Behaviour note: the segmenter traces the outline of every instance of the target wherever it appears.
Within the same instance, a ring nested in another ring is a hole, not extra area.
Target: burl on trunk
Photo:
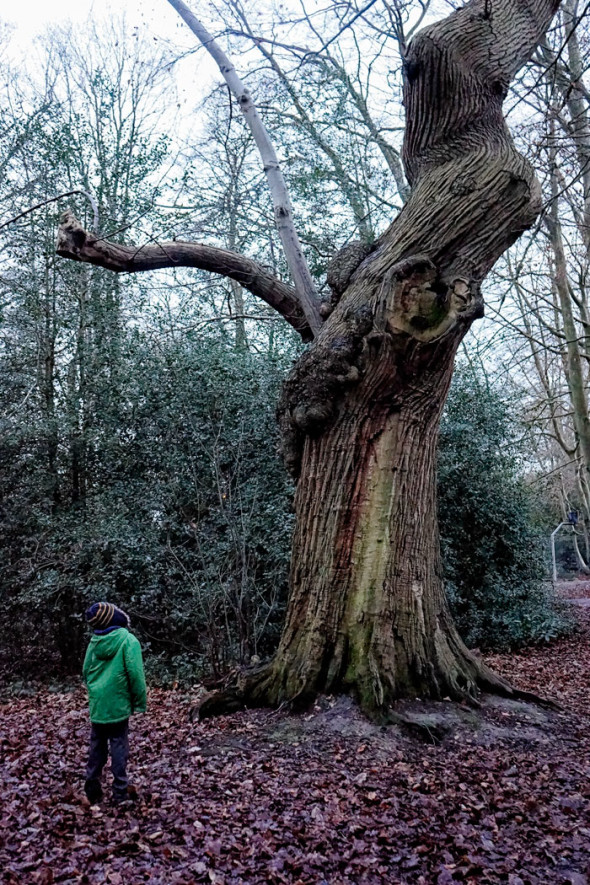
[[[244,675],[237,686],[206,701],[200,713],[206,715],[240,705],[277,704],[285,701],[306,702],[319,692],[351,692],[371,716],[383,717],[399,697],[474,698],[482,688],[511,693],[511,689],[466,649],[452,624],[443,588],[436,514],[435,463],[439,420],[452,375],[455,352],[474,319],[483,314],[481,283],[497,259],[536,218],[541,206],[540,189],[529,163],[516,151],[502,115],[502,105],[511,79],[532,53],[558,7],[558,0],[475,0],[416,35],[404,59],[406,123],[404,161],[412,192],[403,211],[370,250],[356,245],[337,255],[329,274],[333,295],[323,327],[285,384],[279,411],[285,461],[298,478],[288,611],[280,645],[271,663]],[[93,237],[73,237],[71,218],[62,231],[59,253],[122,270],[148,269],[149,246],[141,258],[131,249],[124,265]],[[297,308],[290,305],[289,321],[302,328]],[[260,294],[272,304],[272,286]]]

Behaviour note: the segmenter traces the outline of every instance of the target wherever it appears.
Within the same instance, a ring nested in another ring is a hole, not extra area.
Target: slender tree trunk
[[[182,0],[167,0],[178,13],[216,62],[229,88],[236,98],[242,113],[258,148],[273,201],[276,226],[300,303],[311,330],[315,334],[321,326],[321,318],[319,312],[319,301],[311,275],[303,254],[301,244],[293,220],[293,213],[289,195],[275,149],[249,92],[239,77],[231,61],[200,21]]]
[[[590,122],[587,93],[583,92],[583,79],[585,72],[584,60],[576,30],[578,9],[575,0],[567,0],[564,4],[564,26],[569,38],[567,44],[567,52],[570,81],[563,93],[570,112],[570,134],[573,141],[580,169],[580,177],[583,190],[583,207],[580,228],[584,244],[590,253]]]
[[[590,570],[581,553],[579,547],[578,538],[574,532],[573,539],[573,544],[576,558],[578,566],[581,571],[586,574],[590,574]]]
[[[235,348],[239,351],[244,351],[248,349],[245,321],[245,308],[243,290],[238,281],[230,280],[229,283],[232,295],[233,309],[235,316]]]
[[[61,493],[58,468],[58,453],[59,443],[58,420],[56,412],[56,339],[57,338],[55,292],[50,282],[48,262],[45,262],[43,287],[44,291],[43,301],[44,324],[41,339],[43,343],[44,357],[40,371],[40,384],[42,395],[46,428],[45,432],[46,442],[48,489],[52,514],[56,513],[61,503]]]
[[[229,283],[232,303],[231,308],[235,315],[235,349],[242,352],[248,349],[245,320],[244,290],[238,281],[230,278]],[[237,224],[239,198],[237,190],[237,170],[230,183],[227,197],[230,207],[229,231],[228,244],[230,250],[235,252],[238,237]]]
[[[573,420],[579,454],[582,466],[581,490],[583,495],[590,484],[590,418],[580,343],[575,320],[567,270],[567,264],[559,215],[559,188],[555,165],[551,172],[552,207],[547,219],[547,225],[554,258],[554,283],[558,296],[566,342],[564,357],[566,380],[573,409]]]
[[[87,355],[88,319],[87,315],[89,275],[85,273],[81,275],[81,287],[78,297],[79,312],[75,352],[69,370],[70,434],[71,484],[72,503],[85,509],[86,501],[87,478],[86,474],[87,458],[86,444],[88,419],[87,412]]]

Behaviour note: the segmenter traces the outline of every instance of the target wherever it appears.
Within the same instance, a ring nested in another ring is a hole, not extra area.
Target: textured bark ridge
[[[269,665],[246,675],[236,688],[208,699],[201,708],[202,717],[239,704],[279,704],[286,701],[305,702],[319,692],[351,692],[370,716],[386,719],[393,701],[403,696],[475,698],[481,690],[514,692],[466,649],[453,626],[443,588],[436,511],[435,462],[439,419],[450,383],[456,349],[473,321],[484,313],[480,284],[497,259],[538,216],[541,192],[530,164],[516,151],[501,112],[509,82],[540,41],[558,4],[554,2],[496,2],[473,2],[415,37],[405,59],[405,104],[408,118],[403,158],[413,191],[397,219],[356,267],[345,266],[337,280],[325,325],[286,383],[279,411],[285,461],[298,480],[289,606],[278,653]]]
[[[555,2],[488,2],[473,2],[444,20],[423,30],[412,40],[406,57],[404,98],[407,120],[403,156],[412,191],[404,209],[366,256],[357,251],[359,265],[351,269],[347,253],[342,260],[346,289],[336,285],[337,303],[310,353],[301,361],[289,382],[280,409],[286,462],[297,473],[305,433],[323,430],[345,396],[347,387],[362,375],[358,363],[367,339],[403,331],[412,339],[425,344],[444,335],[463,336],[474,319],[484,314],[479,285],[499,257],[535,220],[541,208],[541,192],[532,167],[516,150],[502,115],[502,103],[512,77],[531,54],[559,3]],[[359,322],[365,340],[359,343]]]

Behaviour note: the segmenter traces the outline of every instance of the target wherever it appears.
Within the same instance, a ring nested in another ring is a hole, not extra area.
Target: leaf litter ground
[[[490,657],[491,664],[521,688],[556,697],[562,708],[555,713],[534,705],[487,698],[480,712],[451,703],[405,705],[404,711],[421,728],[382,728],[367,723],[347,699],[324,698],[306,714],[292,716],[283,711],[249,711],[192,725],[188,716],[195,694],[151,690],[149,714],[132,720],[130,772],[140,799],[128,808],[88,805],[81,789],[88,728],[84,690],[65,692],[40,691],[29,697],[7,698],[0,713],[0,882],[10,885],[65,883],[187,885],[191,883],[386,883],[416,885],[451,885],[455,883],[507,883],[511,885],[588,885],[590,878],[590,752],[588,702],[590,663],[590,609],[578,604],[582,632],[546,647]],[[590,596],[578,588],[579,599]]]

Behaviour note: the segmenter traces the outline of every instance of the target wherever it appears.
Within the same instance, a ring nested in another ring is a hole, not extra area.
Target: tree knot
[[[68,258],[79,259],[79,256],[86,242],[88,235],[74,214],[71,209],[67,209],[61,217],[57,240],[56,251],[58,255]]]
[[[387,315],[387,326],[392,333],[409,335],[420,342],[427,343],[437,340],[455,328],[457,323],[470,321],[481,315],[483,305],[478,284],[462,278],[447,280],[440,277],[437,269],[429,257],[425,255],[416,255],[405,259],[393,267],[384,283],[389,290],[382,301]]]
[[[328,303],[335,306],[348,286],[354,273],[361,264],[371,253],[375,249],[375,244],[370,244],[359,241],[354,241],[341,248],[330,261],[327,270],[327,282],[331,290],[331,297]]]
[[[347,390],[360,381],[362,374],[362,356],[365,351],[367,338],[373,332],[374,324],[373,310],[368,304],[346,311],[335,335],[326,341],[317,343],[302,357],[285,382],[277,413],[281,434],[281,450],[286,466],[294,477],[298,477],[303,446],[306,436],[318,436],[335,420],[342,400]]]

